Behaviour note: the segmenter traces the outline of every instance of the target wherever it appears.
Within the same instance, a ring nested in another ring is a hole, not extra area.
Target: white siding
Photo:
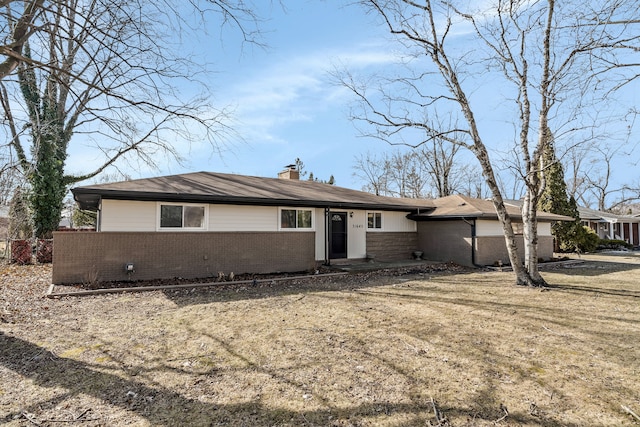
[[[502,226],[498,220],[495,220],[476,220],[476,235],[480,237],[481,236],[504,236]],[[551,222],[538,222],[538,236],[551,236]]]
[[[413,221],[406,218],[407,212],[382,211],[382,228],[378,231],[387,232],[417,232],[417,223]],[[368,231],[374,231],[373,229]]]
[[[351,259],[361,259],[366,257],[366,241],[367,219],[367,215],[366,211],[349,211],[347,218],[347,257]],[[351,212],[353,212],[353,216],[351,216]]]
[[[551,223],[549,222],[539,222],[538,225],[538,235],[541,236],[550,236],[552,235],[551,230]]]
[[[215,205],[209,205],[208,231],[278,231],[278,207]],[[101,231],[157,231],[157,202],[126,201],[112,200],[102,200]]]
[[[156,231],[156,202],[151,202],[131,201],[111,200],[103,199],[101,207],[100,230],[105,232],[112,231]]]
[[[278,231],[278,207],[255,206],[215,205],[209,205],[209,231]]]
[[[316,261],[325,261],[325,217],[324,208],[316,208],[314,212],[314,219],[315,223],[314,226],[316,234],[315,237],[315,257]]]
[[[476,220],[476,235],[480,237],[483,236],[503,236],[504,234],[500,223],[497,219],[495,220]]]

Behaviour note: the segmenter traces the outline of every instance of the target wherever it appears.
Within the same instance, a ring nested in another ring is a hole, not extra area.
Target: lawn
[[[118,426],[122,425],[157,426],[419,426],[632,426],[640,423],[629,411],[640,414],[640,255],[631,253],[619,256],[582,256],[582,262],[547,269],[542,273],[551,286],[545,289],[517,288],[510,272],[472,270],[398,274],[390,271],[266,284],[262,286],[238,285],[221,288],[44,299],[51,273],[47,266],[3,267],[0,278],[0,423],[12,426]]]

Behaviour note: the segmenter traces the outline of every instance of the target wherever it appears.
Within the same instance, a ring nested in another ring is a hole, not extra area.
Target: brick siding
[[[143,280],[151,279],[216,277],[219,272],[238,274],[309,271],[315,264],[315,234],[304,232],[105,232],[77,232],[73,233],[55,232],[54,237],[53,266],[53,284],[82,283],[97,281]],[[135,272],[129,276],[125,269],[126,263],[134,263]]]
[[[368,232],[366,235],[366,250],[368,255],[373,255],[377,261],[394,261],[408,259],[412,258],[412,254],[417,248],[418,235],[417,232]]]

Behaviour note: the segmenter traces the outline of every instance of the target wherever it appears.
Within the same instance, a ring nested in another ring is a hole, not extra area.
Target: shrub
[[[609,239],[600,239],[597,248],[600,249],[623,249],[621,248],[631,249],[634,247],[625,241],[621,240]]]
[[[592,252],[597,249],[600,239],[596,233],[590,228],[586,226],[580,226],[582,227],[577,227],[569,237],[568,241],[561,244],[561,251],[567,251]]]

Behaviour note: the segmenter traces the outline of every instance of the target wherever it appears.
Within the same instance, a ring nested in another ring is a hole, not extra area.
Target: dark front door
[[[623,239],[630,243],[631,243],[630,234],[630,224],[628,223],[623,223],[623,235],[624,233]]]
[[[347,258],[347,212],[331,212],[330,217],[330,224],[331,228],[330,239],[330,258],[333,259]]]

